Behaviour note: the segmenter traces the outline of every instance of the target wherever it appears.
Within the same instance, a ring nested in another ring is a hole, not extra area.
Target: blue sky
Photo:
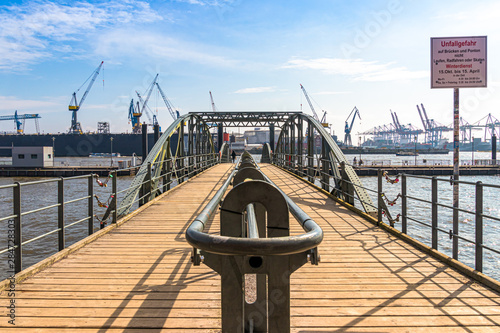
[[[355,105],[360,111],[362,119],[354,124],[354,133],[391,122],[390,109],[398,113],[400,123],[422,127],[415,105],[423,102],[430,117],[444,124],[452,124],[453,93],[451,89],[429,89],[430,37],[488,35],[488,89],[461,89],[461,115],[471,123],[490,113],[499,118],[500,94],[498,56],[500,3],[496,1],[343,1],[339,0],[305,1],[194,0],[154,1],[112,0],[108,1],[10,1],[0,7],[0,115],[18,113],[41,113],[40,127],[45,133],[66,132],[70,126],[71,114],[67,109],[71,95],[103,60],[104,67],[78,114],[84,131],[96,131],[97,121],[110,121],[112,133],[129,131],[128,106],[136,91],[144,92],[156,73],[160,73],[160,84],[170,100],[180,112],[209,111],[211,107],[208,91],[212,91],[218,110],[236,110],[277,111],[310,110],[300,88],[302,83],[314,101],[316,110],[326,110],[334,132],[342,138],[345,119]],[[159,95],[154,93],[149,102],[164,129],[172,121]],[[0,131],[13,131],[13,122],[0,122]],[[34,125],[27,122],[26,132],[34,132]]]

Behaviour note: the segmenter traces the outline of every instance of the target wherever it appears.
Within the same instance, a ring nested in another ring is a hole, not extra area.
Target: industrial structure
[[[354,123],[357,114],[359,119],[361,119],[361,117],[359,111],[355,105],[353,109],[347,118],[345,122],[345,131],[344,144],[350,146],[352,145],[352,142],[351,133]],[[350,125],[349,123],[349,119],[352,115],[352,119]]]
[[[39,135],[40,132],[38,120],[38,119],[42,118],[37,114],[26,114],[18,115],[17,110],[16,110],[14,114],[15,115],[10,115],[0,116],[0,121],[4,121],[13,120],[16,128],[16,133],[19,134],[24,134],[25,122],[28,119],[34,119],[35,121],[36,131]]]
[[[82,134],[81,126],[77,119],[77,113],[80,109],[85,100],[97,77],[103,65],[103,60],[101,63],[86,81],[73,93],[68,110],[72,112],[72,117],[71,126],[68,133],[77,134]],[[90,81],[83,95],[79,102],[78,100],[76,94],[85,84],[90,78]]]

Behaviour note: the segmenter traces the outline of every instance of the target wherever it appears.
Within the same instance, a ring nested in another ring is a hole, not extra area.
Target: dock
[[[114,226],[102,230],[93,235],[92,241],[81,241],[42,262],[19,273],[24,279],[15,286],[15,326],[10,325],[5,316],[0,323],[1,332],[19,330],[25,332],[215,332],[221,331],[221,283],[219,275],[206,266],[193,266],[190,259],[193,248],[185,240],[186,229],[222,184],[234,165],[218,164],[161,195],[120,220]],[[356,213],[318,189],[278,167],[261,163],[261,170],[323,229],[324,237],[318,249],[322,259],[319,265],[305,265],[291,275],[291,332],[498,332],[500,324],[500,293],[472,279],[394,234],[378,226],[365,215]],[[218,211],[208,227],[208,233],[219,233]],[[4,310],[9,305],[8,289],[1,292],[0,305]],[[291,235],[302,233],[302,228],[291,219]]]

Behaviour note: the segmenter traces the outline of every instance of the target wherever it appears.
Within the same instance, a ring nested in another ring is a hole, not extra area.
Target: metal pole
[[[431,194],[431,206],[432,204],[431,213],[431,221],[432,227],[431,238],[432,248],[437,250],[438,248],[438,184],[437,179],[436,177],[432,177],[432,181]]]
[[[381,169],[378,169],[377,173],[378,177],[378,192],[377,190],[378,197],[378,210],[377,221],[380,222],[382,221],[382,201],[383,203],[382,193],[383,189],[382,176],[383,173]]]
[[[15,253],[15,273],[19,273],[22,269],[22,227],[21,204],[21,186],[19,182],[15,182],[15,186],[13,189],[14,211],[12,212],[16,215],[15,220],[15,233],[14,237],[15,249],[14,255]]]
[[[117,200],[117,171],[114,171],[112,174],[112,188],[113,196],[112,201],[114,210],[113,211],[113,219],[112,223],[116,223],[117,221],[117,213],[118,209]]]
[[[146,197],[146,202],[149,202],[152,198],[153,189],[152,178],[152,166],[150,162],[148,162],[147,181],[148,179],[148,194]]]
[[[455,182],[453,182],[453,236],[452,255],[453,259],[458,260],[458,248],[459,220],[459,210],[458,212],[459,204],[459,142],[459,88],[454,88],[454,153],[453,158],[454,162],[453,173],[453,178]]]
[[[401,178],[402,182],[401,182],[402,202],[402,233],[407,234],[407,178],[405,174],[403,174]]]
[[[475,269],[481,273],[483,269],[483,215],[482,217],[483,211],[483,187],[482,182],[478,181],[476,184],[476,210],[475,217],[476,221],[475,222]]]
[[[94,195],[93,182],[93,173],[88,176],[88,215],[89,219],[88,224],[88,233],[89,235],[93,234],[94,230],[94,203],[93,199]]]
[[[62,176],[58,181],[58,236],[58,245],[59,251],[63,250],[65,248],[64,229],[64,180]]]
[[[274,153],[275,149],[275,127],[274,123],[270,123],[272,124],[269,124],[269,140],[272,153]]]
[[[493,134],[491,139],[492,149],[492,164],[495,165],[496,165],[496,161],[497,145],[497,138],[495,134]]]

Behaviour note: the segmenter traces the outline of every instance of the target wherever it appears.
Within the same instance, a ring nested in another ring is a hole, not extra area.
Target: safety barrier
[[[241,157],[237,166],[205,208],[191,224],[186,232],[186,239],[193,247],[192,263],[197,266],[202,262],[221,275],[222,332],[290,332],[290,275],[307,262],[317,266],[320,258],[316,249],[323,239],[323,231],[317,224],[263,174],[249,153],[244,152]],[[220,235],[207,234],[203,231],[221,202],[220,213]],[[307,233],[293,236],[289,236],[289,211]],[[233,188],[222,198],[232,181]]]

